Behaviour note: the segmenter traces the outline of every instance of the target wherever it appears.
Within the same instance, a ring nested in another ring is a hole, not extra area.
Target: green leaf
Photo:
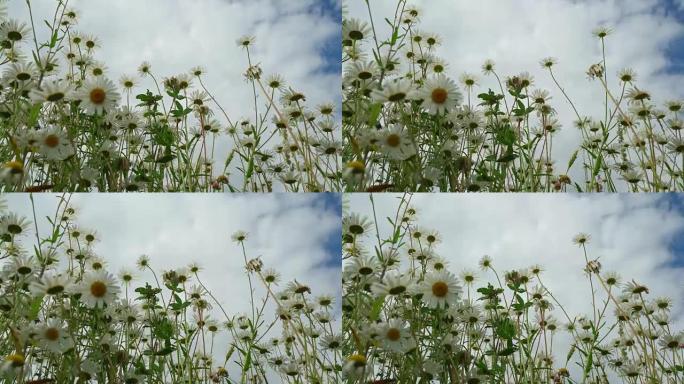
[[[33,320],[37,319],[39,313],[42,305],[43,299],[43,295],[37,297],[32,300],[29,308],[29,312],[28,314],[29,320]]]
[[[578,156],[579,149],[577,149],[573,154],[570,159],[568,163],[567,171],[568,169],[568,172],[576,160]]]
[[[172,353],[176,350],[176,348],[171,346],[172,347],[166,347],[156,352],[155,355],[160,356],[164,356],[168,355]]]
[[[379,116],[382,109],[382,104],[378,103],[375,103],[370,106],[368,114],[368,125],[372,127],[376,125]]]
[[[381,296],[374,301],[371,308],[370,319],[371,322],[375,322],[379,317],[382,307],[383,306],[385,297]]]
[[[500,337],[507,340],[512,340],[516,333],[515,326],[511,320],[507,318],[498,321],[494,323],[496,328],[496,334]]]

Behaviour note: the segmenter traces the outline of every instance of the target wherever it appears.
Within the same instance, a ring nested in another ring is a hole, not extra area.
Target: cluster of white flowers
[[[143,62],[138,69],[138,75],[123,75],[118,86],[108,76],[106,64],[94,58],[101,44],[98,38],[76,31],[79,13],[59,1],[56,11],[57,20],[48,26],[53,40],[33,49],[33,29],[24,21],[7,18],[6,12],[0,15],[0,129],[3,133],[0,143],[0,187],[5,190],[110,191],[223,191],[308,191],[337,190],[341,189],[340,155],[342,146],[339,140],[334,104],[326,103],[313,107],[307,105],[305,95],[288,86],[280,75],[262,76],[262,70],[249,59],[249,69],[245,75],[254,85],[254,97],[265,98],[267,106],[258,121],[230,118],[202,81],[206,71],[201,67],[158,81],[149,62]],[[232,142],[232,148],[226,159],[219,159],[214,149],[222,142]],[[254,36],[240,38],[237,45],[249,52],[255,41]],[[157,91],[136,92],[144,79],[151,83]]]
[[[423,11],[404,0],[398,0],[396,15],[387,19],[391,36],[381,36],[368,20],[345,16],[343,20],[343,132],[346,140],[343,154],[347,191],[393,190],[398,191],[566,191],[572,189],[583,191],[621,190],[642,191],[682,190],[684,143],[681,114],[683,101],[677,100],[666,102],[663,109],[658,109],[651,101],[651,94],[635,85],[636,75],[630,68],[618,72],[620,89],[614,90],[608,87],[604,64],[593,64],[588,72],[605,94],[606,117],[594,118],[582,116],[569,98],[582,141],[567,169],[558,169],[554,162],[558,160],[553,150],[553,138],[561,127],[549,91],[535,87],[535,79],[527,71],[501,80],[493,61],[486,59],[481,69],[485,76],[491,76],[499,84],[499,89],[477,92],[478,75],[462,72],[457,82],[451,78],[448,63],[437,55],[442,41],[440,35],[419,29]],[[567,98],[553,71],[557,61],[553,58],[544,58],[540,63]],[[604,43],[611,30],[601,27],[593,33]],[[578,158],[583,163],[581,172],[570,172]],[[368,10],[377,22],[389,15],[372,15],[373,6],[369,4]],[[580,175],[583,171],[587,180],[573,180],[570,175]]]
[[[252,313],[231,315],[205,286],[200,277],[201,266],[193,263],[184,268],[164,270],[159,281],[148,256],[141,256],[137,262],[138,269],[155,277],[151,282],[138,282],[140,275],[125,267],[115,277],[107,268],[107,259],[97,255],[96,246],[100,239],[99,233],[75,225],[76,208],[63,204],[57,210],[49,237],[34,240],[31,221],[8,211],[4,204],[0,204],[0,322],[3,326],[0,336],[0,379],[12,382],[96,382],[149,383],[207,382],[230,384],[246,381],[260,383],[277,377],[283,383],[311,383],[330,384],[339,382],[342,338],[339,330],[334,297],[326,294],[314,296],[309,286],[293,281],[280,290],[281,274],[274,269],[265,267],[259,259],[247,260],[246,267],[250,279],[258,278],[267,295],[257,303],[252,296]],[[227,351],[213,345],[217,337],[230,339]],[[241,244],[248,239],[244,231],[233,235]]]
[[[594,383],[620,382],[631,383],[675,383],[682,380],[681,365],[684,360],[684,332],[675,330],[670,316],[673,304],[670,298],[648,299],[648,288],[634,282],[623,283],[617,272],[602,273],[598,260],[587,260],[586,272],[596,287],[603,287],[603,296],[596,292],[596,308],[591,315],[572,316],[547,288],[543,280],[543,268],[537,265],[499,275],[490,257],[484,256],[480,262],[481,273],[466,268],[455,274],[451,272],[453,259],[440,256],[439,245],[444,235],[419,225],[415,209],[405,197],[398,206],[396,217],[388,218],[392,227],[388,234],[376,233],[377,223],[358,213],[346,214],[343,219],[343,330],[346,336],[343,351],[347,360],[342,372],[349,383],[364,383],[375,380],[385,383],[450,382],[470,383],[517,382],[542,383],[573,383],[581,379]],[[587,247],[589,235],[580,234],[573,241],[582,247]],[[558,350],[563,340],[571,340],[571,350]]]

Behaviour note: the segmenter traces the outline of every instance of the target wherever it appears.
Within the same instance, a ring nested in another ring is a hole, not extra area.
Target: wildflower
[[[382,281],[374,283],[371,288],[372,292],[377,296],[383,296],[387,295],[394,296],[399,296],[410,291],[412,288],[412,282],[410,276],[401,274],[397,272],[390,272],[383,277]]]
[[[415,155],[416,151],[415,147],[407,130],[402,129],[400,126],[396,125],[381,132],[381,151],[387,155],[390,159],[397,160],[405,160]]]
[[[480,259],[479,264],[481,269],[485,270],[491,268],[492,264],[492,258],[487,255],[485,255]]]
[[[150,261],[149,257],[145,255],[141,255],[137,260],[136,265],[137,263],[138,268],[141,270],[149,267],[149,263]]]
[[[342,369],[342,373],[343,377],[352,380],[360,380],[363,382],[367,378],[372,377],[372,366],[370,366],[364,355],[357,354],[353,354],[348,357]]]
[[[35,88],[30,91],[29,96],[34,103],[46,103],[55,104],[66,100],[70,100],[74,91],[73,86],[65,81],[57,80],[45,80],[40,88]]]
[[[248,237],[248,233],[244,231],[240,230],[233,233],[231,237],[234,242],[240,243],[244,242],[247,238]]]
[[[247,48],[251,45],[253,45],[255,41],[255,37],[251,35],[244,35],[239,38],[236,41],[237,46],[245,48]]]
[[[621,82],[626,83],[632,83],[637,80],[636,79],[636,72],[630,68],[624,68],[619,72],[618,76]]]
[[[42,132],[39,141],[38,151],[49,160],[64,160],[72,156],[75,152],[75,151],[66,134],[59,128],[55,127],[51,127]]]
[[[34,296],[53,295],[58,295],[71,289],[71,282],[68,276],[62,275],[62,274],[46,273],[38,280],[31,283],[29,289]]]
[[[442,74],[438,75],[426,81],[422,88],[415,92],[415,98],[422,100],[422,104],[431,114],[440,114],[455,107],[460,103],[462,96],[456,85],[453,81]]]
[[[362,40],[368,36],[370,32],[370,28],[367,23],[358,19],[351,18],[353,19],[345,19],[342,25],[342,40],[345,45],[351,45],[352,41]]]
[[[579,233],[573,238],[572,242],[578,245],[583,245],[587,243],[588,243],[591,238],[591,236],[587,234],[583,233]]]
[[[380,340],[381,346],[386,350],[399,353],[403,353],[410,347],[411,347],[409,330],[405,326],[403,321],[399,319],[392,319],[387,322],[379,324],[378,326],[381,335]]]
[[[607,36],[612,33],[612,29],[608,27],[604,26],[602,26],[593,30],[592,33],[595,36],[601,39],[603,39]]]
[[[550,69],[558,62],[556,58],[550,57],[546,57],[548,58],[545,58],[540,61],[540,66],[541,64],[542,68],[546,68]]]
[[[94,114],[99,114],[113,109],[117,104],[119,99],[119,95],[116,91],[115,87],[112,81],[103,77],[87,79],[85,83],[80,89],[76,91],[75,98],[81,101],[81,106],[85,109],[87,113]]]
[[[151,69],[151,65],[149,62],[145,61],[143,62],[142,62],[138,68],[138,71],[140,75],[145,75],[150,73]]]
[[[604,68],[602,64],[598,63],[596,64],[591,65],[587,72],[587,75],[592,79],[596,78],[600,78],[602,77],[604,72]]]
[[[62,353],[73,347],[73,342],[66,329],[63,328],[60,320],[55,319],[51,319],[46,322],[38,325],[36,328],[36,338],[39,345],[49,351],[55,353]]]
[[[429,306],[435,308],[446,307],[455,304],[459,297],[462,291],[455,277],[449,271],[441,271],[428,274],[425,276],[425,280],[417,286],[416,293],[422,294],[422,300]]]
[[[77,287],[75,292],[81,294],[80,300],[87,306],[93,308],[111,304],[119,292],[119,288],[116,283],[112,275],[102,269],[97,271],[87,273],[78,287]]]
[[[390,82],[386,82],[382,90],[374,90],[371,94],[371,96],[374,101],[383,103],[386,102],[399,103],[404,101],[413,94],[414,90],[412,82],[407,79],[400,79]]]
[[[10,213],[1,217],[0,218],[0,236],[4,236],[6,235],[13,236],[20,235],[28,229],[30,222],[26,219],[14,213]]]
[[[353,235],[356,236],[362,235],[367,233],[372,229],[372,224],[367,217],[360,215],[356,213],[352,213],[352,214],[343,218],[342,223],[344,231]]]
[[[495,65],[493,61],[488,59],[489,60],[486,60],[482,66],[482,72],[486,75],[493,73],[495,69]]]
[[[26,23],[20,21],[15,19],[11,19],[3,22],[0,26],[0,41],[8,41],[12,44],[16,44],[29,39],[31,34],[31,30]]]

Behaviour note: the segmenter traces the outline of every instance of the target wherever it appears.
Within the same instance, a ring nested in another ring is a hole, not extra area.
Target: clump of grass
[[[603,55],[588,67],[587,74],[605,108],[602,116],[587,116],[578,109],[555,74],[556,58],[543,58],[540,63],[563,96],[559,102],[552,102],[550,91],[535,87],[533,77],[526,71],[502,79],[493,61],[486,59],[481,69],[484,75],[496,80],[497,89],[478,89],[478,75],[463,72],[457,82],[453,79],[449,63],[437,54],[442,40],[438,34],[420,29],[421,10],[408,4],[407,0],[398,0],[395,15],[385,15],[391,31],[389,36],[379,36],[369,0],[367,19],[345,18],[343,22],[344,69],[343,82],[343,124],[345,173],[348,191],[547,191],[684,191],[684,139],[681,132],[684,126],[681,118],[682,100],[668,101],[659,109],[651,100],[652,94],[637,84],[635,71],[628,69],[618,71],[616,82],[606,60],[607,40],[612,30],[602,27],[593,32],[601,44]],[[582,144],[571,155],[568,165],[558,165],[553,138],[561,128],[557,115],[557,108],[568,108],[576,117],[575,128]]]
[[[245,261],[245,282],[250,288],[249,303],[251,309],[246,313],[231,313],[207,287],[201,277],[201,267],[194,263],[177,269],[156,270],[146,255],[137,260],[138,273],[126,267],[115,276],[109,270],[106,256],[99,257],[96,244],[105,235],[79,226],[68,196],[63,196],[49,221],[49,232],[41,233],[25,218],[1,208],[0,220],[0,382],[21,384],[52,383],[242,383],[338,383],[341,369],[340,336],[335,324],[334,297],[324,294],[313,297],[311,288],[294,280],[283,287],[278,270],[265,267],[260,259],[250,259],[246,252],[247,234],[241,231],[232,236]]]
[[[98,38],[77,30],[80,14],[64,0],[58,0],[52,20],[35,21],[30,1],[25,1],[31,16],[28,22],[7,17],[4,1],[0,6],[0,67],[2,74],[0,85],[0,189],[7,191],[259,191],[338,191],[341,187],[341,173],[338,169],[341,144],[336,137],[335,107],[329,103],[313,107],[307,104],[305,95],[286,83],[279,74],[266,75],[250,54],[256,39],[252,36],[244,36],[236,40],[246,57],[245,78],[252,92],[254,110],[243,113],[245,119],[230,118],[205,82],[206,70],[200,66],[183,73],[161,78],[149,62],[142,62],[136,75],[123,75],[117,85],[109,78],[106,63],[95,59],[102,44]],[[41,42],[37,40],[38,28],[48,28],[49,41]],[[226,158],[220,158],[215,148],[230,144],[230,150]],[[152,89],[139,89],[142,81],[152,85]]]
[[[600,262],[590,256],[589,235],[579,234],[573,239],[586,263],[583,272],[591,289],[591,313],[580,315],[571,314],[547,287],[542,267],[538,265],[511,271],[496,270],[494,259],[485,256],[478,263],[484,278],[472,268],[455,274],[448,260],[440,256],[439,244],[442,238],[454,234],[442,234],[419,223],[409,195],[405,195],[398,204],[388,233],[378,233],[379,223],[371,194],[372,216],[352,212],[344,217],[342,242],[344,247],[343,300],[344,353],[347,359],[343,372],[347,383],[632,383],[681,383],[684,378],[684,332],[674,329],[671,320],[672,300],[665,297],[651,298],[648,287],[635,281],[624,281],[616,272],[605,272]],[[569,349],[559,347],[563,339],[570,340]]]

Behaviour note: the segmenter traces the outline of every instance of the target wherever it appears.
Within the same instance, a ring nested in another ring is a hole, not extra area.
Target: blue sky
[[[341,73],[341,25],[340,28],[340,35],[330,37],[325,44],[323,51],[327,61],[326,71],[337,74]],[[335,20],[342,20],[340,2],[336,0],[320,0],[323,4],[321,5],[322,13],[325,17],[329,17]]]
[[[684,73],[684,33],[677,38],[676,38],[664,49],[669,60],[669,64],[666,71],[672,73]],[[662,0],[664,10],[667,15],[676,19],[680,24],[684,24],[684,6],[677,5],[676,0]]]
[[[672,253],[675,255],[675,259],[669,264],[673,266],[684,268],[684,227],[682,227],[675,236],[674,236],[670,245]],[[667,193],[662,198],[662,203],[665,208],[675,214],[684,217],[684,195],[675,193]],[[646,227],[645,230],[649,230]]]

